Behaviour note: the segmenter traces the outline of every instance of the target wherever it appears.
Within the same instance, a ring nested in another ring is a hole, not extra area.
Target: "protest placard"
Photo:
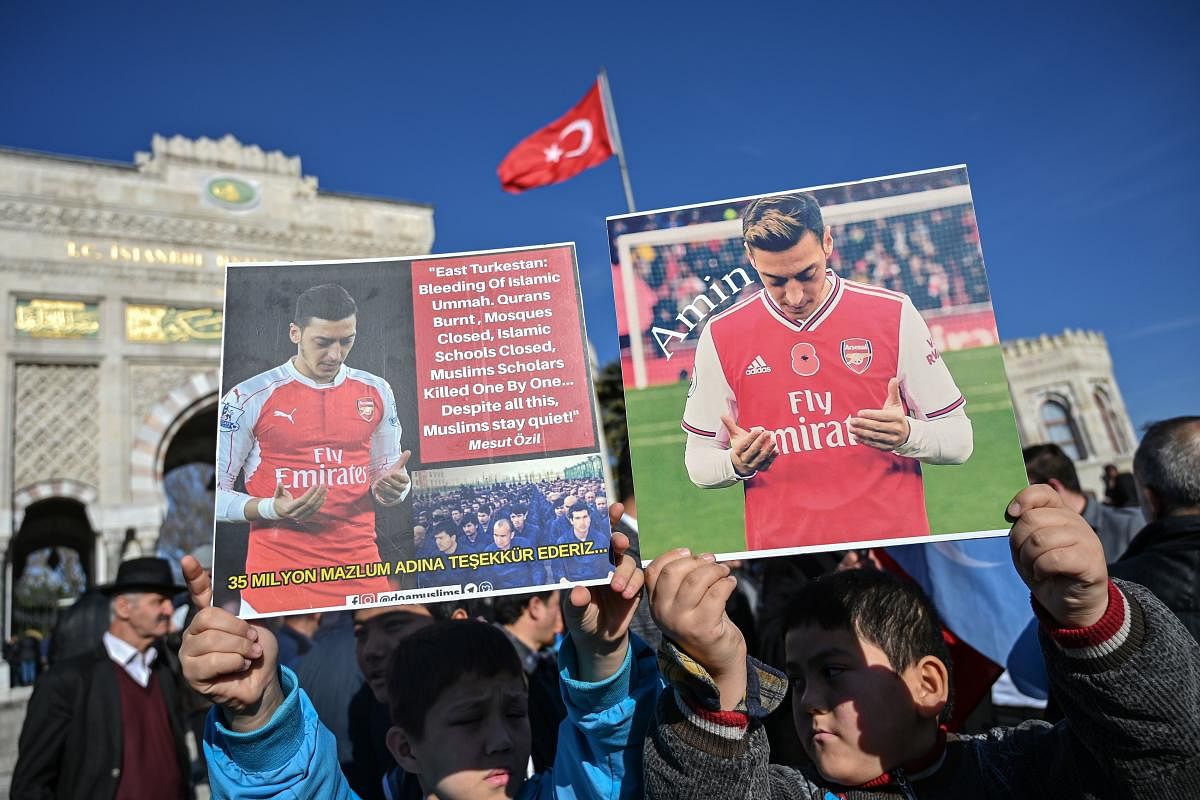
[[[965,166],[612,217],[608,219],[631,453],[639,512],[642,557],[647,560],[678,545],[738,558],[1006,534],[1003,506],[1026,481]]]
[[[227,272],[217,456],[214,584],[218,603],[246,617],[402,603],[434,602],[472,595],[530,591],[567,582],[600,583],[609,577],[608,526],[603,477],[573,244],[368,261],[235,265]]]

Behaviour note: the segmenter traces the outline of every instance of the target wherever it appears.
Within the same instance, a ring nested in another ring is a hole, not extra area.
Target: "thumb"
[[[731,438],[745,435],[746,431],[738,426],[737,422],[728,414],[723,414],[721,419],[725,427]]]
[[[888,396],[883,408],[901,407],[902,403],[900,395],[900,382],[898,378],[894,377],[889,380],[888,389]]]
[[[277,482],[277,483],[273,497],[275,499],[281,499],[289,497],[287,493],[284,489],[281,482]]]
[[[572,588],[568,595],[568,610],[578,616],[592,601],[592,593],[590,588],[585,586],[577,585]]]
[[[197,559],[190,555],[185,555],[181,561],[182,570],[192,602],[198,608],[205,608],[211,605],[212,591],[210,578]]]
[[[1012,522],[1026,512],[1036,508],[1060,508],[1065,507],[1059,494],[1052,487],[1042,484],[1035,484],[1024,489],[1017,494],[1006,509],[1006,515]]]
[[[395,463],[390,471],[391,474],[397,474],[404,469],[411,456],[411,450],[406,450],[401,453],[399,458]]]

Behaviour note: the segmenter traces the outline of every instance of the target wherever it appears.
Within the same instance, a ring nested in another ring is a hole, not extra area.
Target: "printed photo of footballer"
[[[1005,528],[993,510],[1024,484],[1021,456],[964,167],[609,218],[635,490],[639,500],[642,555],[646,560],[679,545],[730,557],[846,549],[879,543],[999,535]],[[670,518],[655,518],[659,506],[671,509]],[[673,418],[681,434],[665,433]]]
[[[828,266],[834,240],[814,196],[800,192],[755,199],[741,216],[745,253],[763,287],[709,318],[697,344],[693,376],[681,423],[688,436],[684,459],[690,479],[699,488],[714,489],[742,483],[745,490],[747,547],[751,550],[777,549],[802,544],[836,544],[852,531],[858,539],[878,539],[929,534],[920,463],[962,464],[972,452],[972,430],[963,399],[927,327],[908,295],[842,278]]]
[[[219,408],[216,477],[216,537],[218,602],[246,617],[346,606],[347,596],[378,594],[398,588],[371,566],[380,564],[385,528],[404,529],[406,520],[393,517],[391,527],[376,519],[403,504],[410,492],[409,459],[413,456],[403,420],[416,418],[399,412],[393,385],[384,375],[405,375],[404,337],[412,338],[394,309],[405,307],[396,297],[389,303],[379,287],[396,285],[397,269],[383,282],[379,264],[344,264],[333,270],[315,265],[230,267],[228,279],[222,403]],[[283,303],[262,303],[263,297],[274,300],[289,295]]]

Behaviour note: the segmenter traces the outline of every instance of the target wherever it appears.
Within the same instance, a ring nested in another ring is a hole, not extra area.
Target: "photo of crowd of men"
[[[611,530],[600,456],[590,455],[424,471],[414,474],[414,549],[417,560],[427,568],[418,573],[418,587],[474,584],[479,592],[511,590],[570,582],[604,580],[610,571],[608,552]],[[478,554],[479,558],[460,558]]]

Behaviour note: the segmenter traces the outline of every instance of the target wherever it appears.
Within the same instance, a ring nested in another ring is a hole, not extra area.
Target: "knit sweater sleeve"
[[[1149,591],[1135,583],[1112,581],[1108,613],[1100,622],[1085,630],[1056,629],[1042,612],[1041,640],[1051,686],[1066,716],[1070,742],[1081,749],[1080,772],[1091,772],[1094,765],[1099,782],[1116,797],[1139,798],[1200,797],[1200,646],[1171,612]]]
[[[751,658],[747,660],[747,696],[734,711],[720,711],[719,694],[713,681],[703,668],[665,638],[659,650],[659,669],[670,685],[659,697],[655,720],[645,746],[644,769],[646,797],[654,799],[714,798],[798,798],[821,797],[816,786],[797,771],[769,763],[770,750],[761,720],[781,703],[788,682],[781,673]]]

